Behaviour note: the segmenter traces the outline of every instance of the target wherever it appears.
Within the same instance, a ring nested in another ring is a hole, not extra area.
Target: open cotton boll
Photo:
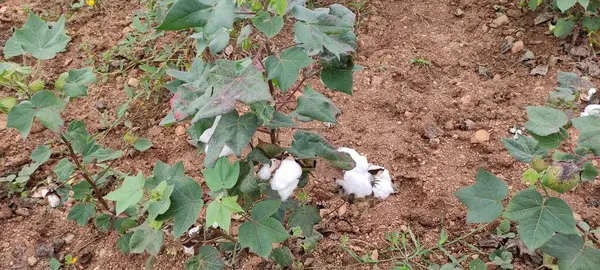
[[[208,143],[214,133],[215,130],[221,118],[220,114],[219,116],[216,116],[212,126],[208,129],[203,132],[199,139],[202,142],[206,144],[207,143]]]
[[[341,147],[337,149],[338,152],[342,152],[347,153],[349,154],[356,164],[355,168],[352,169],[355,170],[359,170],[362,172],[366,172],[368,169],[369,165],[366,157],[362,155],[359,154],[356,150],[349,148],[343,147]]]
[[[277,159],[271,159],[271,164],[262,164],[261,168],[257,174],[258,178],[262,180],[267,180],[271,178],[271,176],[276,169],[280,166],[281,161]]]
[[[597,91],[595,88],[591,88],[588,90],[587,97],[587,101],[591,101],[590,100],[592,97]]]
[[[288,158],[282,161],[279,167],[275,172],[271,181],[271,189],[278,191],[279,194],[282,200],[287,200],[291,195],[299,183],[299,179],[302,175],[302,168],[292,157],[288,157]]]
[[[391,177],[388,170],[382,167],[376,166],[371,166],[369,169],[370,172],[377,172],[373,176],[373,193],[374,197],[378,198],[385,199],[391,194],[395,192],[393,188],[392,183]]]
[[[198,234],[200,230],[200,226],[195,226],[191,228],[187,231],[189,237],[193,237],[197,234]]]
[[[594,104],[592,105],[588,105],[580,115],[581,116],[598,115],[600,115],[600,104]]]
[[[53,193],[49,194],[46,197],[48,201],[50,206],[53,208],[57,207],[60,203],[60,198],[57,194]]]
[[[189,247],[185,246],[183,247],[184,251],[184,254],[190,255],[194,255],[195,252],[194,247],[195,246],[191,246]]]
[[[342,187],[346,195],[354,194],[356,198],[361,198],[372,194],[373,190],[370,180],[371,175],[367,172],[369,171],[361,172],[354,170],[344,172],[344,180],[337,180],[336,183]]]

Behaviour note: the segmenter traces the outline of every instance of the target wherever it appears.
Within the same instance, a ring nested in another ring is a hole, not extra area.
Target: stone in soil
[[[549,69],[548,65],[539,65],[537,66],[531,70],[530,75],[535,76],[537,75],[544,76],[548,73],[548,69]]]
[[[15,211],[16,214],[20,216],[29,216],[30,214],[30,213],[29,209],[25,208],[17,208]]]
[[[70,233],[66,235],[63,239],[64,240],[66,244],[70,244],[73,240],[75,236],[74,234]]]
[[[39,258],[46,258],[53,257],[54,255],[54,248],[52,244],[47,244],[45,245],[41,245],[37,247],[35,252],[35,256]]]
[[[175,130],[175,134],[178,136],[181,136],[185,134],[186,130],[184,126],[177,126]]]
[[[33,267],[37,264],[38,260],[33,256],[30,256],[27,260],[29,266]]]
[[[490,137],[490,133],[484,130],[478,130],[471,138],[471,143],[476,144],[484,142],[489,141]]]
[[[138,79],[132,77],[128,79],[127,83],[130,87],[134,87],[134,88],[139,86],[139,82],[140,83]]]
[[[507,15],[502,15],[500,16],[494,20],[492,22],[489,26],[492,28],[497,28],[501,26],[509,24],[510,20]]]
[[[58,252],[59,251],[63,248],[66,243],[67,242],[63,239],[58,237],[56,237],[52,239],[52,242],[54,251]]]
[[[524,42],[520,40],[514,43],[512,49],[511,47],[511,52],[515,54],[521,52],[524,48]]]

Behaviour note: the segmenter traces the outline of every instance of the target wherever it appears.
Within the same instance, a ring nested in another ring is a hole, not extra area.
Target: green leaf
[[[74,165],[66,158],[62,158],[58,163],[54,169],[54,171],[57,175],[59,181],[65,181],[70,178],[74,171]]]
[[[88,88],[87,84],[96,83],[97,79],[96,75],[93,72],[93,68],[89,67],[90,68],[86,68],[71,70],[68,72],[68,76],[64,85],[63,88],[67,95],[71,97],[80,97],[88,95]]]
[[[482,169],[477,170],[476,184],[462,189],[453,194],[468,207],[467,218],[467,223],[481,223],[490,222],[496,219],[502,212],[502,202],[506,197],[508,193],[508,187],[504,182],[492,174]]]
[[[299,5],[294,6],[292,10],[294,17],[298,20],[294,25],[294,32],[296,37],[304,46],[317,53],[324,52],[325,49],[337,56],[355,51],[356,47],[356,36],[354,33],[354,26],[355,16],[350,10],[343,6],[335,4],[328,8],[315,11],[311,10]]]
[[[233,25],[235,6],[235,1],[229,0],[179,0],[170,8],[158,29],[161,30],[181,30],[196,27],[204,27],[210,29],[214,29],[220,26],[232,29]]]
[[[267,217],[260,220],[254,220],[247,221],[240,225],[239,230],[239,240],[242,248],[248,247],[257,254],[265,258],[267,258],[271,252],[273,243],[279,243],[285,241],[289,236],[287,232],[280,222],[271,217]]]
[[[554,133],[547,136],[541,136],[536,134],[532,132],[528,132],[534,139],[538,141],[538,142],[537,146],[548,149],[554,149],[560,147],[561,144],[564,140],[569,138],[569,135],[566,129],[562,128],[560,128],[560,132]]]
[[[170,197],[171,205],[167,211],[163,214],[158,216],[156,220],[166,220],[170,218],[174,218],[173,233],[175,239],[184,234],[188,229],[196,221],[204,203],[202,199],[202,188],[195,180],[186,176],[181,179],[176,179],[168,180],[167,184],[175,186],[174,190]]]
[[[54,58],[58,52],[64,51],[71,38],[65,34],[65,19],[63,15],[56,23],[46,23],[39,17],[32,12],[30,12],[26,21],[22,29],[17,29],[13,35],[8,41],[4,49],[4,57],[8,58],[27,53],[38,59],[43,60]]]
[[[354,70],[350,69],[344,69],[326,68],[321,71],[321,79],[324,84],[330,89],[338,91],[349,94],[352,94],[353,80],[353,76]]]
[[[152,142],[149,140],[145,138],[137,138],[134,144],[134,148],[139,151],[143,151],[148,150],[151,146],[152,148]]]
[[[68,220],[72,220],[76,222],[82,226],[86,225],[89,223],[89,219],[95,216],[96,212],[95,204],[91,203],[80,203],[72,207],[68,214],[67,218]]]
[[[84,197],[92,191],[92,187],[89,183],[85,181],[81,181],[81,182],[72,186],[72,191],[74,192],[72,197],[76,200],[80,200],[84,199]]]
[[[594,181],[596,178],[598,174],[598,171],[592,163],[588,161],[583,164],[583,169],[584,169],[581,175],[581,179],[584,181]]]
[[[55,270],[59,270],[62,265],[57,259],[53,258],[51,258],[49,262],[49,265],[50,269]]]
[[[277,16],[271,17],[269,13],[265,11],[260,11],[251,19],[255,27],[262,32],[269,38],[272,38],[278,34],[282,29],[284,24],[282,16]]]
[[[265,63],[266,70],[268,75],[268,79],[275,79],[278,81],[280,89],[285,93],[296,81],[298,77],[299,71],[310,65],[314,62],[307,54],[305,49],[297,46],[283,50],[279,58],[276,56],[270,56],[266,58]]]
[[[225,231],[229,233],[229,229],[231,221],[231,213],[244,212],[237,202],[237,196],[232,197],[226,197],[212,201],[208,206],[206,210],[206,226],[207,228],[211,226],[216,223],[220,227]]]
[[[578,145],[583,147],[587,147],[593,149],[600,149],[600,118],[592,115],[583,117],[576,118],[571,120],[575,128],[581,132],[578,138]]]
[[[211,168],[214,164],[225,145],[231,148],[238,157],[241,156],[242,150],[249,142],[261,123],[255,114],[249,113],[239,117],[237,111],[232,112],[224,115],[223,114],[208,144],[208,151],[204,163],[207,168]]]
[[[0,111],[4,112],[5,113],[9,113],[12,109],[14,107],[17,105],[17,99],[14,97],[6,97],[0,99]]]
[[[517,227],[519,235],[529,250],[534,250],[546,243],[552,236],[556,232],[568,234],[576,233],[575,222],[571,208],[561,198],[553,197],[544,200],[543,196],[535,190],[527,189],[515,195],[510,201],[505,214],[506,218],[519,223]]]
[[[105,196],[103,197],[108,200],[116,201],[116,215],[118,215],[127,209],[128,207],[136,205],[143,197],[144,178],[141,172],[138,172],[137,176],[133,176],[125,177],[124,181],[121,187]]]
[[[313,226],[319,223],[321,220],[318,209],[311,205],[299,205],[293,209],[288,221],[288,227],[295,227],[297,226],[301,228],[303,233],[307,237],[311,237],[313,232]]]
[[[306,85],[304,90],[303,95],[298,98],[296,111],[299,115],[307,117],[324,122],[338,123],[335,117],[341,111],[333,103],[333,102],[313,89],[308,85]]]
[[[524,183],[528,182],[530,185],[534,185],[538,180],[540,176],[538,172],[534,169],[533,168],[529,168],[523,173],[522,178],[522,182]]]
[[[220,253],[215,247],[211,246],[203,246],[199,248],[199,254],[191,258],[185,263],[185,270],[222,270],[225,266],[224,262],[218,258]]]
[[[34,117],[37,117],[40,122],[47,128],[55,132],[63,125],[63,121],[60,117],[60,111],[63,105],[61,100],[55,96],[51,91],[39,91],[31,99],[31,101],[23,101],[17,105],[9,112],[7,122],[7,127],[12,127],[18,129],[24,141],[30,132]]]
[[[469,262],[469,270],[487,270],[487,266],[486,265],[481,259],[477,258]],[[537,2],[537,0],[534,0],[534,2]]]
[[[304,131],[298,131],[294,133],[292,145],[287,151],[294,156],[301,159],[307,159],[319,157],[326,159],[331,166],[347,170],[353,169],[356,165],[349,154],[336,151],[332,145],[331,145],[323,138],[320,135]]]
[[[530,131],[538,135],[543,136],[547,136],[559,132],[561,128],[567,124],[569,119],[565,113],[559,110],[553,109],[554,108],[529,106],[530,107],[526,107],[529,121],[525,123],[525,127]]]
[[[585,29],[589,32],[595,32],[599,30],[600,28],[600,17],[596,16],[588,15],[589,16],[584,16],[582,24]]]
[[[220,157],[217,161],[214,168],[207,168],[203,173],[204,178],[207,185],[214,193],[223,189],[231,189],[236,183],[239,175],[240,169],[240,165],[238,160],[234,164],[230,164],[227,157]]]
[[[583,239],[579,236],[575,234],[566,235],[564,234],[556,234],[545,244],[541,248],[542,251],[559,259],[558,265],[559,269],[568,269],[591,270],[597,269],[600,264],[600,250],[595,248],[586,247]]]
[[[279,200],[269,199],[271,200],[266,200],[256,203],[253,207],[251,211],[251,215],[252,219],[256,221],[260,221],[265,219],[271,216],[275,213],[276,213],[280,206],[282,202],[283,201]]]
[[[94,225],[94,226],[98,228],[101,231],[105,232],[110,228],[111,220],[111,216],[107,214],[103,213],[101,213],[95,218]]]
[[[158,198],[151,200],[148,205],[148,216],[144,223],[148,223],[154,221],[158,215],[165,213],[171,206],[171,201],[170,197],[174,190],[174,185],[167,185],[167,181],[162,181],[152,192],[152,194],[157,194]]]
[[[133,253],[142,253],[146,250],[152,255],[156,256],[159,253],[164,241],[164,235],[162,230],[156,230],[146,225],[142,225],[137,228],[131,237],[129,244],[130,252]]]
[[[570,35],[573,31],[576,25],[576,22],[572,20],[568,19],[561,18],[559,19],[558,19],[556,24],[553,29],[553,32],[556,37],[564,37]]]
[[[276,261],[279,266],[283,267],[287,266],[291,266],[293,263],[293,256],[290,249],[287,247],[280,247],[282,248],[277,248],[272,251],[270,257]]]
[[[534,139],[526,136],[519,136],[516,140],[507,138],[503,139],[503,143],[505,147],[512,156],[518,160],[525,163],[531,163],[535,157],[544,158],[548,156],[548,150],[537,146],[538,142]]]
[[[129,254],[130,250],[129,244],[133,233],[127,233],[122,236],[117,240],[117,244],[119,247],[119,248],[123,254]]]
[[[559,0],[556,2],[558,7],[563,13],[572,7],[577,3],[577,0]]]
[[[584,9],[587,9],[590,3],[590,0],[577,0],[578,3],[584,7]]]

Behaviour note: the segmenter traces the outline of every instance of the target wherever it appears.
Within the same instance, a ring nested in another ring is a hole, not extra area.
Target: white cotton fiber
[[[355,168],[353,168],[353,170],[357,170],[361,172],[366,172],[368,169],[369,164],[368,163],[367,158],[364,156],[359,154],[356,150],[349,148],[343,147],[341,147],[337,149],[338,152],[342,152],[347,153],[349,154],[356,164]]]
[[[297,186],[300,178],[302,174],[302,168],[293,158],[289,158],[282,161],[279,167],[275,172],[271,181],[271,189],[278,191],[279,194],[282,200],[286,200],[290,197],[294,190]]]
[[[349,195],[354,194],[356,198],[360,198],[371,195],[373,191],[370,181],[370,174],[367,172],[369,171],[361,172],[354,170],[344,172],[344,180],[337,180],[336,183],[343,187],[344,192]]]

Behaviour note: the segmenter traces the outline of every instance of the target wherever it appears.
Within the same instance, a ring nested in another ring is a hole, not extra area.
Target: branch
[[[216,229],[211,226],[210,228],[211,230],[212,231],[218,235],[234,243],[237,243],[238,241],[236,239],[220,230],[221,229]]]
[[[255,12],[235,12],[235,14],[244,15],[254,15],[257,13]]]
[[[92,188],[94,192],[96,198],[101,204],[105,209],[114,215],[107,203],[102,197],[102,195],[99,190],[97,186],[78,159],[76,154],[69,141],[61,133],[60,137],[63,142],[67,147],[69,151],[70,158],[75,162],[75,164],[78,169],[82,174],[84,178]]]
[[[583,165],[585,162],[593,160],[600,160],[600,156],[596,156],[592,157],[589,157],[581,159],[576,165],[579,166]]]

